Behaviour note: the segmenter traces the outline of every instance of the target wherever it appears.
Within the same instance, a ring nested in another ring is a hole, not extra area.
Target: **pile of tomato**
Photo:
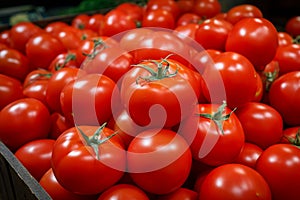
[[[268,200],[299,199],[300,177],[300,49],[299,41],[300,29],[300,16],[288,20],[284,31],[278,31],[272,22],[264,17],[260,9],[254,5],[244,4],[233,7],[224,13],[218,0],[150,0],[144,5],[125,2],[105,13],[79,14],[69,23],[61,21],[50,22],[46,27],[40,27],[32,22],[21,22],[0,33],[0,139],[15,155],[53,199],[85,199],[110,200],[145,199],[174,200],[259,199]]]

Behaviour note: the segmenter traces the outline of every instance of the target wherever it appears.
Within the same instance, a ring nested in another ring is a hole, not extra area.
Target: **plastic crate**
[[[8,148],[0,141],[0,200],[33,200],[37,199],[42,200],[50,200],[51,198],[47,193],[41,186],[31,175],[28,171],[20,162]]]

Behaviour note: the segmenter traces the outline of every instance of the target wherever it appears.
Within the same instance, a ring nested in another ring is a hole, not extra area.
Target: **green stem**
[[[67,63],[71,61],[76,59],[76,55],[72,53],[69,53],[66,57],[66,58],[63,63],[62,65],[57,64],[55,67],[55,71],[61,70],[60,69],[65,67]]]

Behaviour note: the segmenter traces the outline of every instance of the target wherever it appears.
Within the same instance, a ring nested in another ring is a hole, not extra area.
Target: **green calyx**
[[[300,127],[297,131],[296,136],[295,134],[295,138],[290,137],[286,136],[283,137],[286,137],[289,142],[293,145],[298,146],[296,147],[300,147]]]
[[[223,103],[218,109],[216,112],[209,114],[211,113],[203,113],[197,114],[201,117],[203,117],[211,120],[215,123],[217,127],[221,132],[223,134],[224,134],[223,125],[223,121],[224,121],[228,120],[231,115],[236,109],[235,107],[230,113],[226,114],[224,114],[227,104],[224,100]]]
[[[270,88],[272,84],[278,76],[279,72],[279,67],[278,62],[275,69],[273,72],[264,72],[264,75],[266,79],[265,80],[265,88],[266,92],[269,92]]]
[[[150,67],[144,64],[132,65],[135,67],[139,67],[144,69],[148,71],[150,74],[149,76],[145,76],[145,77],[140,76],[136,79],[136,83],[139,84],[139,81],[142,80],[147,81],[145,82],[150,82],[163,79],[166,78],[175,77],[178,72],[178,67],[174,73],[170,73],[169,70],[170,64],[168,60],[167,59],[173,54],[170,54],[159,62],[155,60],[146,60],[149,62],[153,63],[157,67],[157,71],[156,71]]]
[[[63,63],[62,65],[57,64],[55,67],[55,71],[57,71],[65,67],[67,63],[73,60],[76,60],[76,55],[72,53],[69,53],[66,57],[66,58]]]
[[[91,146],[94,151],[96,155],[97,160],[99,160],[100,159],[99,148],[98,149],[99,145],[100,145],[107,141],[117,134],[117,132],[114,133],[110,135],[109,136],[102,139],[101,135],[102,131],[106,124],[105,122],[104,124],[100,126],[92,136],[87,136],[77,125],[76,127],[79,131],[79,132],[83,138],[87,146]]]
[[[106,48],[107,48],[107,46],[105,42],[101,39],[94,39],[93,42],[94,43],[93,46],[93,50],[92,52],[88,54],[83,52],[83,55],[89,57],[87,58],[91,58],[91,59],[95,57],[100,51]]]

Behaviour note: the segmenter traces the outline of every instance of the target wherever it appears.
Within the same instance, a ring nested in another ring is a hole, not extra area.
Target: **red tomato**
[[[176,2],[180,10],[180,13],[183,14],[191,11],[194,5],[194,0],[177,0]]]
[[[71,192],[79,194],[97,194],[114,185],[123,176],[126,165],[126,153],[121,142],[117,137],[113,137],[114,134],[112,130],[102,126],[78,126],[66,130],[55,142],[52,154],[52,168],[58,183]],[[75,166],[74,163],[81,163]]]
[[[181,120],[191,114],[198,99],[200,90],[200,82],[197,78],[195,72],[189,69],[177,61],[165,58],[161,60],[148,61],[142,62],[124,75],[121,87],[121,98],[127,111],[134,122],[141,126],[158,127],[171,127],[181,122]]]
[[[23,81],[29,71],[30,71],[28,58],[17,50],[10,48],[6,48],[1,50],[0,51],[0,73]]]
[[[285,32],[278,32],[278,45],[281,46],[289,45],[293,43],[293,39],[291,35]]]
[[[257,82],[256,84],[257,86],[256,92],[252,100],[252,101],[256,102],[260,102],[262,100],[264,91],[262,79],[259,73],[257,72],[256,78]]]
[[[195,13],[201,17],[206,19],[211,18],[215,16],[221,12],[221,5],[219,1],[220,0],[194,0],[194,4],[192,10],[193,13]]]
[[[186,25],[191,23],[195,24],[199,24],[200,20],[201,22],[201,17],[194,13],[189,12],[187,13],[182,14],[176,22],[176,26],[178,27],[179,26]]]
[[[0,43],[4,44],[5,45],[10,46],[10,29],[6,30],[4,30],[0,32]]]
[[[193,63],[196,63],[191,67],[193,68],[198,72],[201,74],[203,74],[204,70],[208,67],[209,68],[214,66],[214,59],[218,57],[222,52],[214,49],[208,49],[199,52],[193,56]]]
[[[288,33],[294,37],[299,36],[300,34],[300,16],[296,16],[289,18],[285,25],[285,29],[287,33]]]
[[[300,71],[293,71],[295,72],[290,72],[281,76],[275,80],[271,86],[269,93],[269,97],[270,105],[278,111],[281,115],[285,124],[291,126],[296,126],[300,125],[300,106],[298,102],[300,102]]]
[[[278,62],[279,66],[279,75],[282,75],[289,72],[296,71],[300,71],[300,59],[298,59],[300,56],[300,44],[292,44],[284,46],[279,46],[275,55],[274,60]]]
[[[42,177],[39,182],[40,184],[43,188],[50,196],[53,200],[67,199],[70,200],[95,200],[97,199],[97,195],[79,195],[71,192],[62,187],[57,181],[52,169],[51,167]]]
[[[78,29],[85,29],[87,26],[89,22],[90,18],[90,16],[86,14],[79,14],[77,15],[73,18],[71,22],[71,26],[72,26]]]
[[[170,29],[174,29],[175,27],[175,22],[176,24],[174,17],[171,12],[161,9],[156,9],[154,10],[149,10],[144,16],[142,20],[141,26],[144,27],[156,27]]]
[[[300,178],[300,173],[299,169],[300,165],[300,153],[299,148],[293,145],[289,144],[275,144],[266,149],[260,156],[257,162],[256,167],[256,171],[262,175],[268,184],[271,190],[272,194],[272,199],[277,200],[287,199],[291,200],[295,200],[299,198],[298,191],[300,184],[297,180]]]
[[[236,158],[234,162],[237,163],[250,167],[254,169],[255,169],[256,164],[257,160],[263,151],[260,147],[256,145],[251,143],[245,142],[245,143],[241,151],[237,157]]]
[[[142,20],[144,11],[143,7],[133,2],[126,2],[119,4],[115,9],[121,10],[128,14],[130,18],[136,22],[134,23],[138,23]]]
[[[79,60],[78,59],[78,52],[76,51],[70,51],[66,52],[59,54],[53,59],[48,68],[49,71],[54,73],[54,72],[59,70],[60,69],[65,67],[70,68],[79,68],[81,64]]]
[[[104,15],[99,13],[97,13],[92,15],[91,15],[89,19],[88,23],[85,28],[88,29],[95,31],[97,34],[99,30],[103,25],[104,21]]]
[[[199,28],[199,24],[193,23],[189,23],[189,24],[177,26],[174,30],[176,35],[184,41],[187,40],[186,42],[189,42],[192,38],[193,40],[195,39],[195,35],[198,28]]]
[[[49,71],[45,69],[37,69],[35,70],[34,70],[28,73],[24,81],[23,82],[23,87],[25,87],[35,82],[36,81],[40,81],[45,80],[45,81],[49,80],[52,75],[53,74]]]
[[[23,88],[23,92],[24,96],[30,98],[34,98],[41,101],[44,105],[49,106],[47,105],[46,96],[46,91],[48,84],[48,80],[37,80],[33,82],[32,83],[27,85]]]
[[[15,49],[25,54],[26,50],[26,45],[30,38],[36,34],[41,33],[44,31],[39,27],[31,22],[20,22],[12,27],[10,30],[9,36],[10,40],[10,46]]]
[[[61,21],[53,21],[55,22],[50,22],[49,24],[45,25],[47,26],[43,29],[47,32],[55,36],[57,36],[58,32],[62,30],[64,28],[70,26],[66,23]]]
[[[178,134],[168,129],[147,129],[136,136],[129,145],[127,153],[127,167],[131,177],[134,182],[145,191],[155,194],[166,194],[174,191],[180,188],[186,180],[191,169],[192,159],[191,153],[188,145],[184,139]]]
[[[10,103],[16,100],[20,99],[24,97],[23,92],[22,93],[23,89],[22,83],[18,80],[9,76],[8,76],[1,74],[0,75],[0,97],[1,95],[0,102],[0,110]]]
[[[248,4],[239,4],[241,5],[237,5],[229,9],[227,12],[226,20],[233,24],[234,24],[241,20],[242,19],[250,17],[258,18],[262,18],[263,16],[263,14],[259,8],[254,5]]]
[[[293,145],[300,146],[300,126],[292,126],[294,127],[289,127],[284,129],[283,132],[283,137],[281,139],[280,143],[295,144]]]
[[[47,137],[50,129],[50,116],[49,112],[47,108],[43,103],[38,100],[31,98],[23,98],[13,102],[9,104],[1,110],[0,115],[0,140],[13,152],[26,143],[36,139],[42,139]]]
[[[112,115],[112,113],[118,111],[119,106],[120,102],[119,90],[116,86],[115,82],[108,77],[104,75],[98,74],[90,74],[81,77],[77,79],[66,84],[66,85],[62,90],[60,94],[60,103],[62,111],[68,122],[73,124],[80,125],[98,125],[108,121]]]
[[[233,27],[231,23],[230,23],[225,20],[213,18],[212,19],[208,19],[204,21],[199,26],[195,34],[195,39],[199,44],[203,46],[204,49],[213,49],[223,51],[225,50],[225,45],[228,35],[232,28]]]
[[[42,68],[47,69],[49,66],[51,62],[57,55],[66,51],[66,50],[63,44],[56,38],[50,34],[48,33],[38,33],[40,34],[36,34],[30,38],[26,44],[26,54],[31,64],[36,68]]]
[[[37,139],[39,140],[34,140],[27,143],[20,147],[15,153],[16,158],[21,162],[34,178],[38,181],[39,181],[42,176],[51,168],[51,161],[52,151],[55,141],[56,140],[50,139]]]
[[[240,152],[244,144],[244,132],[241,124],[236,116],[230,109],[226,107],[226,104],[221,105],[211,104],[198,104],[198,105],[194,112],[188,119],[184,121],[179,129],[179,133],[185,138],[187,142],[191,144],[190,146],[192,153],[194,159],[211,166],[216,166],[228,163],[233,162],[235,158]],[[226,149],[226,154],[224,154],[224,149]]]
[[[51,125],[49,133],[49,138],[52,139],[56,140],[63,132],[72,127],[71,126],[67,121],[66,122],[65,116],[57,112],[55,112],[50,115],[51,120]]]
[[[214,66],[206,67],[202,75],[206,85],[203,84],[204,95],[209,102],[221,104],[225,100],[229,108],[233,109],[247,102],[252,101],[257,89],[257,74],[254,67],[248,59],[240,54],[232,52],[225,52],[217,56],[214,60]]]
[[[241,54],[248,58],[252,63],[257,70],[261,69],[261,67],[269,63],[275,56],[278,45],[278,34],[276,29],[271,22],[264,18],[256,18],[253,17],[249,18],[245,18],[238,21],[233,27],[228,36],[226,43],[226,51],[233,51]]]
[[[175,191],[165,195],[161,195],[157,197],[157,200],[197,200],[198,198],[198,193],[192,190],[186,188],[182,188],[182,187]]]
[[[60,29],[62,30],[58,30],[54,36],[56,36],[63,45],[67,50],[71,50],[79,48],[81,41],[80,35],[79,32],[81,31],[71,26],[67,26],[62,28]]]
[[[267,200],[271,200],[272,198],[271,192],[267,182],[260,174],[253,169],[249,167],[239,164],[227,164],[218,167],[212,170],[206,177],[201,186],[199,194],[199,199],[203,200],[222,199],[240,200],[241,199],[253,200],[262,199]]]
[[[279,112],[272,107],[266,104],[257,102],[248,102],[238,107],[235,113],[242,125],[245,134],[245,138],[247,142],[253,143],[259,146],[260,148],[265,149],[270,146],[279,142],[282,136],[283,126],[283,121],[281,116]]]
[[[149,200],[149,199],[145,192],[138,187],[134,185],[126,184],[117,184],[113,186],[104,191],[98,198],[97,200],[110,200],[114,199],[121,200],[129,200],[127,199],[136,200]]]
[[[147,12],[160,9],[160,10],[164,10],[172,14],[174,20],[178,20],[177,19],[180,15],[180,11],[179,7],[176,2],[177,1],[171,0],[166,0],[162,1],[158,0],[151,0],[147,2],[146,7],[146,12]]]

